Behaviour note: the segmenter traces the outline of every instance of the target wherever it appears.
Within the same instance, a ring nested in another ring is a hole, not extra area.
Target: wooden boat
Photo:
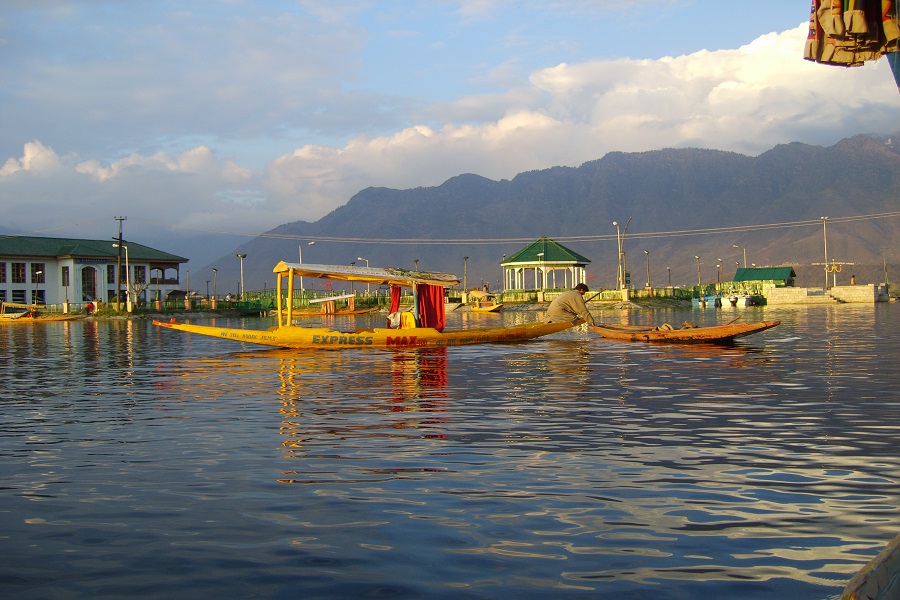
[[[490,297],[483,299],[474,299],[470,310],[476,312],[496,312],[502,309],[503,304],[495,301],[492,297]]]
[[[622,341],[658,342],[667,343],[710,343],[727,344],[733,342],[736,338],[751,335],[779,325],[780,320],[740,324],[732,322],[722,325],[703,327],[696,327],[687,323],[680,328],[676,329],[666,324],[659,326],[598,325],[590,326],[593,331],[604,338]]]
[[[24,304],[8,302],[2,302],[0,305],[0,324],[13,323],[37,323],[63,321],[68,321],[83,318],[84,315],[76,314],[43,314],[39,312],[47,307],[34,304]]]
[[[459,285],[459,280],[451,274],[351,266],[320,265],[281,262],[272,269],[277,278],[276,304],[276,325],[266,330],[253,330],[170,322],[152,321],[155,325],[169,329],[236,341],[286,348],[332,349],[443,347],[474,344],[514,342],[527,340],[561,331],[573,326],[571,322],[549,323],[536,322],[511,326],[501,326],[444,331],[444,287]],[[342,331],[325,327],[305,327],[294,324],[295,311],[289,299],[294,297],[295,280],[300,277],[313,277],[343,281],[352,281],[391,286],[391,305],[386,326]],[[400,287],[413,288],[415,313],[399,311]]]
[[[497,302],[495,296],[487,292],[479,290],[474,290],[467,293],[472,299],[470,307],[473,312],[496,312],[502,309],[503,303]]]

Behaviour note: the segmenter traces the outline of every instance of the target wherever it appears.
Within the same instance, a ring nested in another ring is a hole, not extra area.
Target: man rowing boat
[[[544,322],[548,323],[561,322],[565,321],[576,323],[580,321],[584,321],[591,325],[595,325],[594,320],[591,314],[587,308],[583,298],[584,294],[590,290],[585,283],[578,283],[574,289],[564,292],[552,301],[549,307]]]

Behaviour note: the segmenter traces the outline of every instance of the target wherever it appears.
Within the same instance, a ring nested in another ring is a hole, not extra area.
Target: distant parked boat
[[[723,307],[747,307],[756,305],[757,303],[753,296],[746,294],[732,294],[723,297]]]
[[[483,298],[477,298],[472,302],[471,310],[477,312],[496,312],[502,309],[503,305],[502,303],[496,301],[493,296],[487,296]]]
[[[47,314],[40,312],[47,307],[42,305],[30,304],[24,304],[8,302],[4,302],[0,304],[0,324],[13,323],[32,323],[76,320],[84,317],[84,315],[74,314]]]
[[[713,295],[707,295],[697,298],[692,298],[692,306],[695,308],[712,308],[716,307],[721,306],[721,297]]]

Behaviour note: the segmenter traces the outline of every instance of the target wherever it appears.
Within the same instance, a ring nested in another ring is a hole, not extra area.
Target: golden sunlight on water
[[[141,321],[57,323],[23,329],[2,328],[2,465],[6,483],[0,501],[8,526],[0,547],[10,559],[0,571],[0,590],[10,597],[59,597],[75,583],[92,595],[128,590],[129,596],[193,595],[202,580],[202,594],[322,597],[377,595],[388,597],[597,597],[836,598],[849,577],[896,535],[900,469],[894,438],[900,415],[895,401],[897,307],[757,310],[783,324],[732,347],[681,347],[607,342],[582,327],[527,343],[419,351],[303,352],[264,349],[161,330]],[[716,313],[629,313],[629,320],[703,321]],[[523,313],[454,316],[464,326],[535,318]]]

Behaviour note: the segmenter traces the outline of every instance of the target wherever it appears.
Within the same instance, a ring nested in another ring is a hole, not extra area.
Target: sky
[[[318,220],[367,187],[409,188],[438,185],[457,174],[473,173],[499,181],[529,170],[579,165],[613,151],[634,152],[676,147],[710,148],[756,155],[778,144],[796,141],[827,146],[853,134],[897,132],[900,94],[884,59],[856,68],[825,66],[802,60],[810,7],[808,0],[759,0],[753,3],[716,0],[388,0],[270,1],[4,0],[0,8],[0,229],[33,236],[103,238],[115,235],[122,215],[127,239],[176,253],[190,247],[192,264],[208,264],[254,236],[288,222]],[[213,232],[218,243],[194,249],[185,241]]]

